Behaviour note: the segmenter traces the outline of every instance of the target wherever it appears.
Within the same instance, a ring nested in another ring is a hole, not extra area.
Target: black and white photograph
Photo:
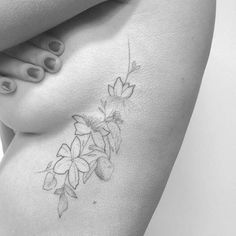
[[[236,0],[41,0],[0,0],[0,211],[0,236],[236,236],[236,29]]]

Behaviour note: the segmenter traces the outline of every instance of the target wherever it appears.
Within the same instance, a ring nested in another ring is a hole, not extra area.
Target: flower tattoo
[[[135,87],[135,85],[132,85],[132,86],[128,83],[123,83],[120,77],[118,77],[113,87],[110,85],[108,85],[108,90],[109,94],[111,97],[115,97],[130,98],[132,95],[134,91]]]
[[[103,181],[109,181],[112,177],[114,170],[114,166],[112,162],[113,156],[118,154],[122,143],[121,130],[122,125],[124,122],[122,118],[121,111],[118,107],[125,106],[126,102],[131,98],[135,91],[135,85],[128,82],[130,75],[141,68],[134,60],[131,64],[130,44],[128,41],[128,71],[125,78],[119,77],[116,79],[113,85],[108,84],[108,97],[100,101],[100,105],[98,108],[98,117],[81,114],[72,115],[75,130],[73,139],[70,145],[63,143],[56,154],[57,159],[48,163],[47,168],[39,172],[45,174],[43,185],[43,190],[52,192],[59,197],[57,208],[59,218],[61,218],[64,212],[68,210],[69,203],[69,199],[77,199],[77,190],[80,183],[86,184],[89,179],[94,175]],[[120,106],[114,106],[115,103],[122,105]]]
[[[57,155],[57,157],[62,157],[60,160],[55,163],[53,170],[55,174],[59,175],[63,175],[68,174],[68,181],[71,187],[75,188],[76,189],[79,184],[79,173],[85,173],[89,171],[89,163],[83,158],[83,153],[81,149],[81,146],[80,139],[76,136],[69,148],[67,144],[63,144],[60,149]]]

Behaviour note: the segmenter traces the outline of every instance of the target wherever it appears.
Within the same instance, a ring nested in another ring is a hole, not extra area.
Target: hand
[[[62,66],[62,62],[59,57],[64,51],[64,44],[59,40],[53,37],[46,34],[42,34],[26,42],[13,47],[2,52],[0,52],[0,94],[11,94],[15,92],[17,88],[17,84],[15,79],[17,79],[34,83],[37,83],[44,79],[46,73],[56,73],[60,70]]]

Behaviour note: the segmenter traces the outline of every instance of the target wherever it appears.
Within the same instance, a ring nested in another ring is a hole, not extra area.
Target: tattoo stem
[[[108,151],[107,155],[109,160],[111,159],[111,145],[108,137],[106,137],[106,140],[107,144],[105,145],[108,145]]]
[[[67,178],[68,178],[68,173],[67,171],[65,178],[63,186],[65,187]]]
[[[128,71],[126,76],[125,83],[127,83],[130,73],[130,69],[131,59],[131,55],[130,42],[128,38]]]

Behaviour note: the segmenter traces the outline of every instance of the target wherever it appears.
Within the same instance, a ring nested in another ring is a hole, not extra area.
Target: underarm
[[[184,1],[171,7],[163,0],[149,8],[145,5],[137,2],[129,7],[112,4],[107,4],[91,11],[54,30],[64,40],[67,47],[64,57],[64,69],[57,75],[50,77],[41,84],[34,86],[21,82],[17,93],[10,98],[1,98],[0,103],[0,119],[17,131],[17,135],[3,161],[0,171],[0,185],[4,193],[0,197],[0,227],[4,235],[34,235],[94,235],[110,235],[125,236],[142,235],[160,199],[181,145],[194,106],[209,53],[214,23],[214,14],[215,6],[213,1]],[[90,175],[84,175],[80,165],[79,178],[68,177],[59,173],[58,163],[66,153],[60,149],[67,145],[71,150],[74,142],[85,144],[84,137],[90,137],[89,148],[103,148],[104,154],[99,156],[99,163],[95,152],[91,157],[83,156],[92,171],[94,160],[97,165]],[[62,191],[63,181],[74,191],[63,195]],[[103,158],[107,158],[109,162],[103,163]],[[30,221],[31,225],[25,225]]]

